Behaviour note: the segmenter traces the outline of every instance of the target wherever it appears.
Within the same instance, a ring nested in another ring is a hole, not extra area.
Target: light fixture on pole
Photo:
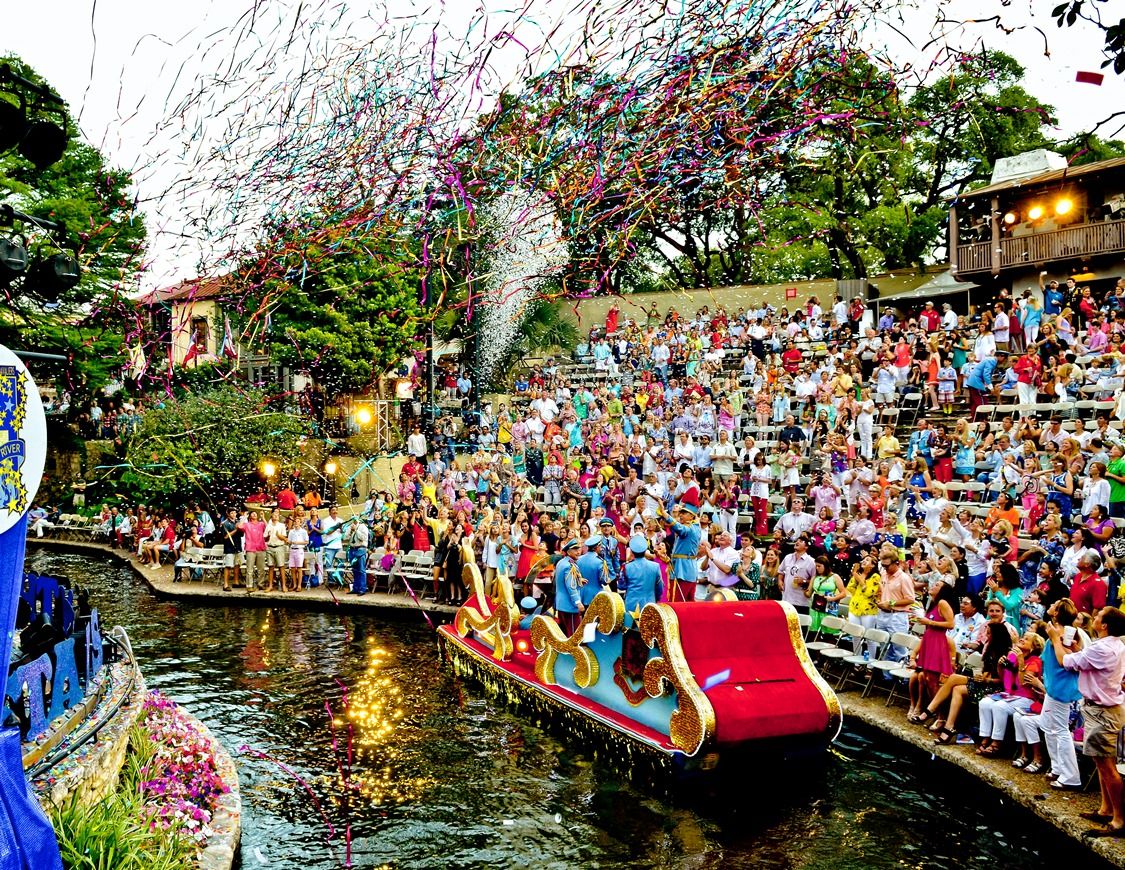
[[[62,158],[69,140],[67,117],[63,100],[51,90],[16,73],[10,63],[0,64],[0,152],[15,149],[39,170],[47,168]],[[3,96],[18,98],[18,105]],[[50,116],[56,116],[61,123],[56,123]],[[49,117],[41,117],[44,112]]]

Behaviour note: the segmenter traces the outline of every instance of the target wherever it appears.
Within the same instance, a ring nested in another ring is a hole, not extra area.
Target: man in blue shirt
[[[625,594],[626,619],[635,620],[644,606],[658,601],[662,585],[661,571],[658,564],[647,557],[647,542],[643,535],[634,535],[629,542],[630,561],[626,564],[620,588]]]
[[[993,376],[998,365],[1007,361],[1007,352],[997,349],[995,357],[986,357],[975,365],[965,381],[970,397],[970,418],[974,417],[976,409],[987,402],[987,394],[991,394],[993,387],[992,382]]]
[[[593,535],[585,541],[586,552],[576,559],[576,565],[584,583],[579,590],[583,606],[589,606],[598,593],[607,588],[610,578],[609,569],[605,561],[597,550],[603,539],[600,535]]]
[[[1045,316],[1057,315],[1061,312],[1065,299],[1065,294],[1059,287],[1058,282],[1054,280],[1044,283],[1044,279],[1047,273],[1045,271],[1040,273],[1040,287],[1044,296],[1044,309],[1043,311]]]

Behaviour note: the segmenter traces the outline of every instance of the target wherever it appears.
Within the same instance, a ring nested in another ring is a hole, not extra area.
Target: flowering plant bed
[[[130,733],[129,750],[116,793],[88,808],[74,798],[51,812],[58,839],[65,867],[128,870],[187,870],[196,866],[200,854],[212,833],[210,824],[221,797],[232,790],[219,774],[212,742],[195,720],[157,691],[146,695],[139,720]]]
[[[203,845],[210,834],[208,826],[220,796],[230,791],[219,775],[211,742],[199,729],[194,721],[182,713],[176,704],[158,692],[150,692],[144,703],[139,723],[154,747],[152,754],[140,770],[140,793],[143,801],[142,812],[152,829],[168,830]]]

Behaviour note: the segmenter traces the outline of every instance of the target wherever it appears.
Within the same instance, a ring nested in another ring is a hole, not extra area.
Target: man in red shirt
[[[941,318],[935,308],[933,302],[927,301],[924,306],[923,310],[919,316],[919,319],[924,329],[928,333],[935,332],[940,328]]]
[[[803,360],[803,353],[790,341],[782,356],[782,364],[785,371],[792,375],[796,375]]]
[[[289,511],[295,509],[298,503],[298,496],[288,485],[277,492],[276,500],[276,504],[279,509]]]
[[[425,473],[425,467],[418,461],[416,457],[411,456],[402,469],[403,473],[408,475],[409,479],[414,480],[421,479]]]
[[[1087,552],[1078,559],[1078,572],[1072,582],[1069,596],[1080,613],[1096,614],[1106,605],[1108,588],[1107,583],[1097,572],[1101,565],[1099,556],[1092,552]]]
[[[1019,404],[1028,405],[1036,403],[1038,396],[1038,386],[1042,372],[1042,362],[1033,347],[1029,347],[1016,362],[1013,367],[1018,376],[1017,387]]]

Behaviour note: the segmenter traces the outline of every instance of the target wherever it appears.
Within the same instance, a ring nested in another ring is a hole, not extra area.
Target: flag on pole
[[[199,351],[199,347],[195,341],[193,335],[193,340],[191,341],[182,361],[182,365],[186,365],[198,355]]]
[[[229,321],[229,317],[224,315],[224,335],[220,355],[233,360],[237,359],[238,354],[236,345],[234,341]]]
[[[148,365],[146,356],[144,350],[143,345],[139,342],[129,350],[129,364],[130,376],[134,379],[140,379],[147,370]]]

